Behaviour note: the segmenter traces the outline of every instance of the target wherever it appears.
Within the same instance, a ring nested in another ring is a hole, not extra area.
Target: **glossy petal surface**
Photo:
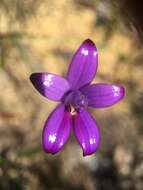
[[[44,96],[52,100],[56,100],[57,101],[61,100],[61,99],[65,93],[66,92],[69,90],[69,84],[67,80],[57,75],[48,73],[33,73],[30,77],[30,79],[35,88]]]
[[[77,89],[86,84],[90,83],[93,79],[95,75],[97,70],[98,58],[97,49],[95,45],[91,40],[88,39],[84,41],[74,55],[72,59],[71,63],[69,67],[67,78],[70,84],[72,89]]]
[[[120,86],[108,84],[100,83],[99,84],[95,84],[89,85],[86,86],[81,89],[82,93],[87,97],[88,101],[88,106],[96,108],[102,108],[110,106],[116,103],[122,99],[124,97],[125,93],[124,88]]]
[[[74,116],[73,121],[73,126],[75,135],[79,143],[83,150],[83,154],[84,156],[89,155],[95,152],[96,152],[97,149],[99,145],[100,137],[99,129],[98,128],[96,122],[92,116],[83,108],[81,108],[78,114]]]
[[[44,130],[43,128],[42,142],[43,148],[45,151],[45,152],[54,154],[60,151],[63,146],[66,142],[70,134],[71,124],[72,124],[71,120],[71,116],[69,112],[65,112],[65,108],[63,104],[61,104],[53,111],[45,123]]]

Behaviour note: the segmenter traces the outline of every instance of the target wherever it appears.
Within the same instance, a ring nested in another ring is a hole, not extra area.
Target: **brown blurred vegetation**
[[[116,1],[95,0],[91,1],[85,0],[47,0],[0,0],[0,99],[0,190],[110,190],[143,190],[143,87],[142,83],[143,75],[142,69],[143,61],[142,31],[142,25],[141,14],[138,10],[140,1],[137,1],[138,8],[133,6],[133,1],[121,1],[120,4]],[[56,104],[40,96],[34,89],[30,83],[29,77],[32,72],[39,71],[46,71],[58,74],[64,76],[73,53],[80,44],[85,38],[90,38],[96,43],[99,53],[99,66],[97,75],[94,82],[109,82],[124,85],[126,89],[126,95],[125,100],[110,108],[92,111],[98,122],[101,130],[101,143],[99,151],[95,154],[91,156],[83,158],[82,152],[73,135],[71,137],[64,149],[61,152],[54,156],[44,153],[41,149],[41,133],[44,122],[49,114]]]

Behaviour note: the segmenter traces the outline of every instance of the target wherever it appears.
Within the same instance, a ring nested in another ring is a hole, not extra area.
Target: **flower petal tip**
[[[83,41],[83,43],[91,45],[94,45],[95,46],[94,42],[90,39],[88,37],[87,39]]]
[[[88,50],[97,51],[96,45],[95,44],[92,40],[88,39],[87,38],[84,42],[83,40],[82,46],[85,46]],[[94,49],[93,50],[93,48],[94,48]]]
[[[120,97],[118,101],[117,102],[121,100],[125,97],[125,88],[122,86],[118,86],[119,90],[118,88],[118,93],[120,93]],[[115,87],[116,87],[116,86],[115,85]]]
[[[42,142],[42,148],[44,152],[48,154],[48,153],[53,154],[55,153],[51,153],[53,152],[47,150],[44,144]]]
[[[29,78],[32,83],[33,83],[33,73],[32,73]]]
[[[88,151],[83,149],[82,147],[83,153],[83,157],[90,156],[94,155],[98,150],[100,145],[100,136],[97,144],[95,149],[94,147],[93,150]]]
[[[126,97],[125,96],[125,89],[122,85],[121,87],[122,91],[122,98]]]
[[[32,73],[29,78],[31,82],[33,85],[34,87],[38,81],[38,74],[40,73]]]
[[[48,150],[42,142],[42,148],[45,153],[55,155],[56,154],[60,151],[62,150],[56,150],[58,151],[52,150]]]

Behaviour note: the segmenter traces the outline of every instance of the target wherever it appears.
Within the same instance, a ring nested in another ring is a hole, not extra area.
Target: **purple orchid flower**
[[[83,156],[89,155],[95,152],[99,145],[100,138],[100,134],[99,129],[95,120],[87,111],[87,107],[100,108],[104,108],[112,105],[116,103],[124,97],[125,92],[124,88],[120,86],[103,83],[94,84],[90,84],[95,76],[97,70],[98,60],[98,56],[97,49],[94,43],[90,39],[86,39],[81,45],[74,55],[71,62],[66,79],[57,75],[49,73],[34,73],[29,77],[34,86],[43,96],[52,100],[61,102],[50,115],[46,121],[44,127],[42,135],[42,145],[45,152],[54,154],[60,151],[69,138],[71,128],[73,128],[76,138],[83,150]]]

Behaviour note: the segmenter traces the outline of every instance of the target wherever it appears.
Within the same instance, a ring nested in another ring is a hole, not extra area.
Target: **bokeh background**
[[[143,78],[143,70],[142,72],[143,60],[142,27],[140,0],[134,2],[126,0],[119,4],[119,1],[103,0],[46,0],[0,0],[0,190],[143,190]],[[99,65],[97,74],[94,82],[106,82],[124,85],[126,92],[126,96],[124,100],[110,108],[103,109],[91,110],[100,127],[101,133],[101,143],[99,151],[92,156],[82,157],[82,151],[72,134],[68,142],[62,151],[54,156],[44,153],[41,148],[41,135],[43,124],[51,111],[52,111],[56,104],[39,95],[30,82],[29,77],[32,72],[46,71],[64,76],[65,75],[73,53],[85,38],[90,38],[96,43],[99,53]],[[135,5],[139,5],[137,10]]]

